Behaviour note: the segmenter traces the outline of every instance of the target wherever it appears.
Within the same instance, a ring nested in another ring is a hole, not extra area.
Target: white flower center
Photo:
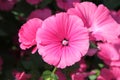
[[[62,41],[62,45],[67,46],[68,44],[68,40],[63,39],[65,40]]]

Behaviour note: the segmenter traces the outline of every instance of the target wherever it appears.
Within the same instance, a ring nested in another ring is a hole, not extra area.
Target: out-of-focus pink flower
[[[37,29],[41,27],[42,21],[43,20],[36,18],[32,18],[34,19],[31,19],[21,26],[21,27],[18,34],[19,36],[19,40],[21,49],[23,49],[24,50],[29,48],[35,45],[36,45],[36,41],[35,38],[36,40],[36,35]],[[35,52],[37,48],[35,47],[32,52],[32,53],[36,53]]]
[[[62,9],[66,10],[73,7],[73,3],[80,2],[80,0],[56,0],[58,7]]]
[[[78,72],[76,73],[71,75],[72,80],[86,80],[84,79],[88,76],[85,74],[84,74]]]
[[[31,12],[27,19],[29,20],[30,19],[35,18],[39,18],[43,20],[50,16],[52,15],[50,14],[52,14],[50,9],[46,8],[44,9],[38,9]]]
[[[95,38],[98,42],[99,40],[111,42],[116,39],[117,39],[117,38],[120,33],[119,30],[120,32],[120,28],[117,22],[111,17],[110,12],[107,8],[103,5],[102,4],[97,7],[96,5],[90,2],[84,2],[80,3],[76,3],[74,4],[75,8],[71,8],[67,10],[69,11],[66,11],[70,14],[79,16],[83,21],[85,26],[87,27],[92,37],[93,40]]]
[[[45,19],[42,25],[42,26],[43,27],[38,29],[36,38],[38,50],[40,55],[42,55],[43,60],[48,63],[48,64],[53,65],[59,68],[65,68],[66,66],[70,66],[79,61],[83,55],[84,56],[87,52],[89,47],[89,40],[88,31],[84,26],[82,21],[79,17],[72,15],[70,15],[66,13],[59,13],[54,16],[48,17],[50,18]]]
[[[67,80],[65,75],[64,75],[60,69],[59,69],[54,73],[58,76],[58,80]]]
[[[91,75],[96,74],[96,72],[94,71],[87,72],[87,69],[88,67],[84,59],[82,58],[79,63],[80,64],[78,69],[74,70],[75,71],[71,73],[71,79],[74,80],[86,80],[87,77]]]
[[[99,43],[98,46],[100,50],[100,52],[98,54],[99,57],[107,64],[111,66],[120,66],[120,39],[116,40],[114,42],[110,43]]]
[[[27,80],[31,78],[31,75],[29,74],[27,74],[24,72],[13,71],[13,76],[14,76],[16,80]]]
[[[111,11],[111,14],[114,19],[120,24],[120,10],[116,11]]]
[[[79,67],[78,71],[81,72],[85,72],[86,71],[88,67],[84,59],[82,58],[79,63]]]
[[[98,80],[120,80],[120,68],[116,67],[113,67],[109,69],[105,68],[102,69],[100,74],[97,79]]]
[[[92,72],[82,72],[76,71],[76,72],[71,74],[71,79],[74,80],[87,80],[84,78],[86,78],[91,75],[95,74],[95,72],[90,71]]]
[[[12,10],[17,1],[18,0],[0,0],[0,10],[4,11],[8,11]]]
[[[26,2],[32,5],[34,5],[39,3],[43,0],[26,0]]]
[[[89,48],[89,49],[87,53],[88,56],[92,56],[96,54],[98,50],[97,48]]]

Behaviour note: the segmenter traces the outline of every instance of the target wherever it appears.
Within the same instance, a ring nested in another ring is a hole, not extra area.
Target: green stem
[[[54,74],[57,69],[55,66],[52,72]]]

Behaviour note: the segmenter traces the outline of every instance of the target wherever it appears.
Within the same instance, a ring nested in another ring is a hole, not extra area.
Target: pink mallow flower
[[[98,57],[104,61],[107,65],[114,66],[119,66],[120,68],[120,39],[115,40],[114,42],[110,43],[100,43],[99,42],[98,47],[100,51],[98,53]]]
[[[70,15],[66,13],[59,13],[55,15],[48,18],[43,21],[42,28],[40,28],[38,29],[36,37],[37,45],[39,53],[42,57],[44,61],[51,65],[53,65],[59,68],[65,68],[66,66],[70,66],[79,61],[83,55],[84,56],[87,52],[89,47],[89,40],[88,31],[84,26],[83,22],[82,21],[79,17],[72,15]]]
[[[120,80],[120,68],[116,67],[113,67],[109,69],[105,68],[102,69],[99,76],[98,76],[97,80]]]
[[[20,29],[18,34],[19,38],[20,46],[21,49],[25,50],[31,47],[36,45],[36,39],[35,41],[36,37],[36,31],[39,30],[37,29],[41,27],[42,21],[43,20],[36,18],[34,18],[29,20],[24,24],[22,25]],[[32,52],[32,53],[36,53],[35,52],[37,48],[35,47]]]
[[[43,0],[26,0],[26,2],[32,5],[38,4]]]
[[[73,7],[73,3],[80,2],[80,0],[56,0],[58,7],[62,9],[66,10]]]
[[[111,17],[110,12],[105,6],[101,4],[97,7],[96,5],[91,2],[84,2],[80,3],[76,3],[74,4],[74,8],[67,9],[69,10],[66,12],[72,15],[76,15],[78,16],[83,20],[85,27],[87,27],[89,31],[91,36],[90,35],[90,39],[95,39],[96,42],[96,40],[98,41],[100,40],[104,42],[105,41],[111,42],[116,39],[117,39],[117,38],[120,33],[119,30],[120,32],[120,27],[116,21]]]
[[[43,20],[50,16],[51,16],[52,13],[50,9],[49,8],[46,8],[42,9],[37,9],[31,12],[27,19],[29,20],[30,19],[35,18],[39,18]]]
[[[4,11],[8,11],[12,10],[17,1],[18,0],[0,0],[0,10]]]
[[[116,11],[111,11],[111,14],[114,19],[120,24],[120,10]]]

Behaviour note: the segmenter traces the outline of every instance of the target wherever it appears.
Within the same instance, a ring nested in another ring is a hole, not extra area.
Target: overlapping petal
[[[105,41],[111,42],[116,39],[117,39],[117,38],[120,33],[119,30],[120,32],[120,25],[111,17],[110,12],[104,5],[99,5],[98,7],[94,4],[90,2],[84,2],[82,3],[77,3],[75,4],[75,8],[72,8],[68,10],[69,15],[70,14],[79,16],[83,21],[85,25],[88,29],[90,32],[91,37],[96,38],[94,39],[98,41],[100,40],[104,42]]]

